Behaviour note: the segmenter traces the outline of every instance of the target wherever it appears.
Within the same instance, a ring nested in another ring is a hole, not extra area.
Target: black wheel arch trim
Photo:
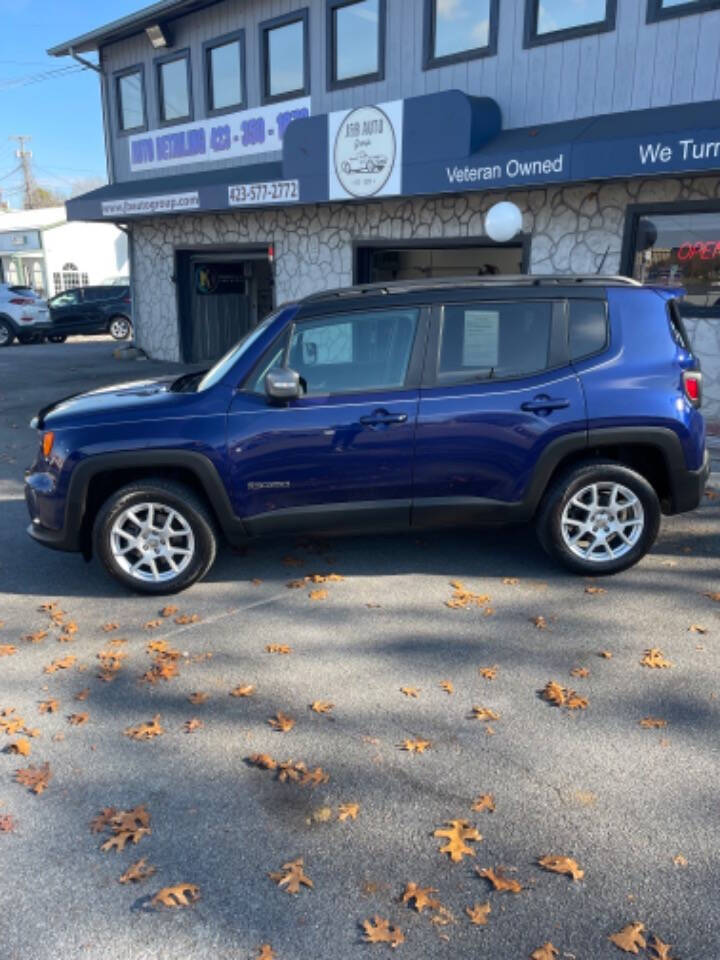
[[[192,472],[200,484],[203,491],[225,537],[232,543],[247,541],[247,532],[241,520],[234,514],[228,494],[215,466],[206,455],[192,451],[148,449],[93,455],[79,462],[71,472],[65,507],[64,527],[57,534],[31,527],[34,538],[58,549],[77,552],[85,549],[82,536],[86,520],[88,496],[92,480],[101,473],[135,467],[142,468],[143,474],[154,468],[185,468]]]

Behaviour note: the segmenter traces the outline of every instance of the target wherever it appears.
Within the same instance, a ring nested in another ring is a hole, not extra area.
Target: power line
[[[82,72],[86,72],[87,68],[76,65],[70,65],[59,69],[45,71],[17,78],[8,78],[0,80],[0,90],[6,90],[14,88],[23,87],[53,79],[57,79]]]

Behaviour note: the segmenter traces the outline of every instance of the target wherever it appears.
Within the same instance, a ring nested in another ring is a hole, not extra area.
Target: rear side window
[[[577,360],[598,353],[607,345],[607,307],[605,301],[576,300],[569,300],[569,351],[571,360]]]
[[[547,369],[550,364],[551,340],[553,325],[553,304],[549,302],[517,301],[512,302],[478,302],[459,305],[451,304],[445,305],[440,340],[436,380],[441,383],[472,381],[477,379],[510,378],[537,373]]]

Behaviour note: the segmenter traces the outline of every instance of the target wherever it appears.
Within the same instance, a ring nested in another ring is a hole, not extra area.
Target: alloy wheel
[[[645,526],[645,515],[641,501],[628,487],[615,481],[590,483],[572,496],[564,508],[561,523],[562,535],[565,546],[575,555],[584,560],[600,564],[619,559],[633,549],[642,536]]]
[[[165,582],[176,579],[187,569],[195,555],[195,538],[189,521],[177,510],[159,502],[142,502],[123,510],[113,523],[110,533],[110,547],[115,562],[125,573],[137,580],[154,583]]]
[[[128,335],[130,330],[130,326],[127,320],[123,319],[114,319],[110,325],[110,334],[116,339],[125,339]]]

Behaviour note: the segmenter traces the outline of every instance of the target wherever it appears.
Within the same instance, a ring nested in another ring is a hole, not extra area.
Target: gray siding
[[[336,91],[326,90],[326,0],[307,0],[310,14],[311,88],[312,110],[315,115],[366,103],[377,103],[456,87],[471,94],[493,96],[501,105],[505,129],[599,114],[720,98],[720,10],[649,24],[645,23],[647,0],[618,0],[617,25],[613,32],[523,49],[525,0],[501,0],[497,55],[425,71],[423,67],[423,40],[424,0],[387,0],[387,20],[385,80]],[[227,0],[171,23],[175,48],[191,47],[195,120],[206,117],[202,56],[202,42],[243,27],[246,32],[246,75],[249,108],[260,104],[259,22],[300,8],[303,0]],[[103,64],[109,75],[135,63],[144,63],[149,128],[159,127],[152,49],[144,34],[103,48]],[[127,138],[117,134],[114,84],[110,82],[110,122],[115,180],[127,180],[153,174],[130,174]],[[175,173],[204,169],[201,163],[172,168]],[[250,163],[272,158],[255,154]]]

